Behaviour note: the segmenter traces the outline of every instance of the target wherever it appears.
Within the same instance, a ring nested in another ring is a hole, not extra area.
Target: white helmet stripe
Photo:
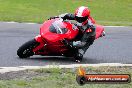
[[[79,8],[78,11],[77,15],[78,17],[82,17],[83,10],[86,8],[83,6]]]

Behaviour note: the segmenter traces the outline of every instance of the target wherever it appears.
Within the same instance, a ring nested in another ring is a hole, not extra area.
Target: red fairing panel
[[[66,29],[67,27],[68,31],[64,34],[61,34],[53,33],[49,31],[49,28],[52,23],[58,19],[53,20],[55,19],[51,20],[44,22],[45,23],[41,26],[40,31],[40,35],[41,33],[42,37],[49,41],[54,42],[61,40],[65,38],[70,40],[75,38],[78,33],[78,29],[73,29],[73,25],[67,22],[63,22],[63,27],[64,25]]]
[[[41,49],[46,43],[46,41],[44,41],[41,35],[39,35],[35,37],[35,40],[40,43],[37,47],[33,49],[33,52],[35,52]]]
[[[45,42],[42,40],[46,40],[46,45],[47,43],[46,47],[47,49],[47,53],[54,54],[52,53],[56,54],[63,53],[67,52],[67,47],[64,47],[66,46],[62,43],[61,39],[62,40],[65,38],[71,40],[75,38],[78,33],[78,31],[77,27],[73,27],[74,25],[68,22],[64,22],[60,23],[60,26],[62,26],[68,30],[67,32],[63,34],[55,33],[51,32],[50,30],[50,26],[54,24],[53,23],[57,20],[58,21],[57,19],[52,19],[54,20],[49,20],[43,23],[41,27],[40,28],[40,35],[35,38],[36,40],[36,41],[40,42],[40,41],[42,42],[38,47],[34,49],[34,51],[39,50],[44,46]]]

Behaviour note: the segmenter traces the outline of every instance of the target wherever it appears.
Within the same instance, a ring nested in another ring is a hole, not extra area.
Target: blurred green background
[[[8,21],[25,22],[30,22],[41,23],[45,20],[46,20],[51,16],[55,16],[64,13],[74,13],[75,9],[80,6],[87,6],[89,7],[91,11],[91,15],[97,22],[98,23],[104,25],[127,25],[132,26],[132,0],[0,0],[0,21]]]

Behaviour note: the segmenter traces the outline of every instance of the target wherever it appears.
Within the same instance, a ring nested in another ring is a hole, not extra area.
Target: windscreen
[[[58,21],[53,22],[50,27],[50,32],[60,34],[64,34],[68,31],[65,26],[61,20],[56,20]]]

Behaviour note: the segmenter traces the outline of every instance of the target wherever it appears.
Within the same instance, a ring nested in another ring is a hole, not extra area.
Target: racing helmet
[[[87,20],[90,15],[90,9],[89,11],[88,7],[82,6],[78,8],[77,8],[75,12],[75,19],[78,23],[82,23],[82,24],[86,23]]]

